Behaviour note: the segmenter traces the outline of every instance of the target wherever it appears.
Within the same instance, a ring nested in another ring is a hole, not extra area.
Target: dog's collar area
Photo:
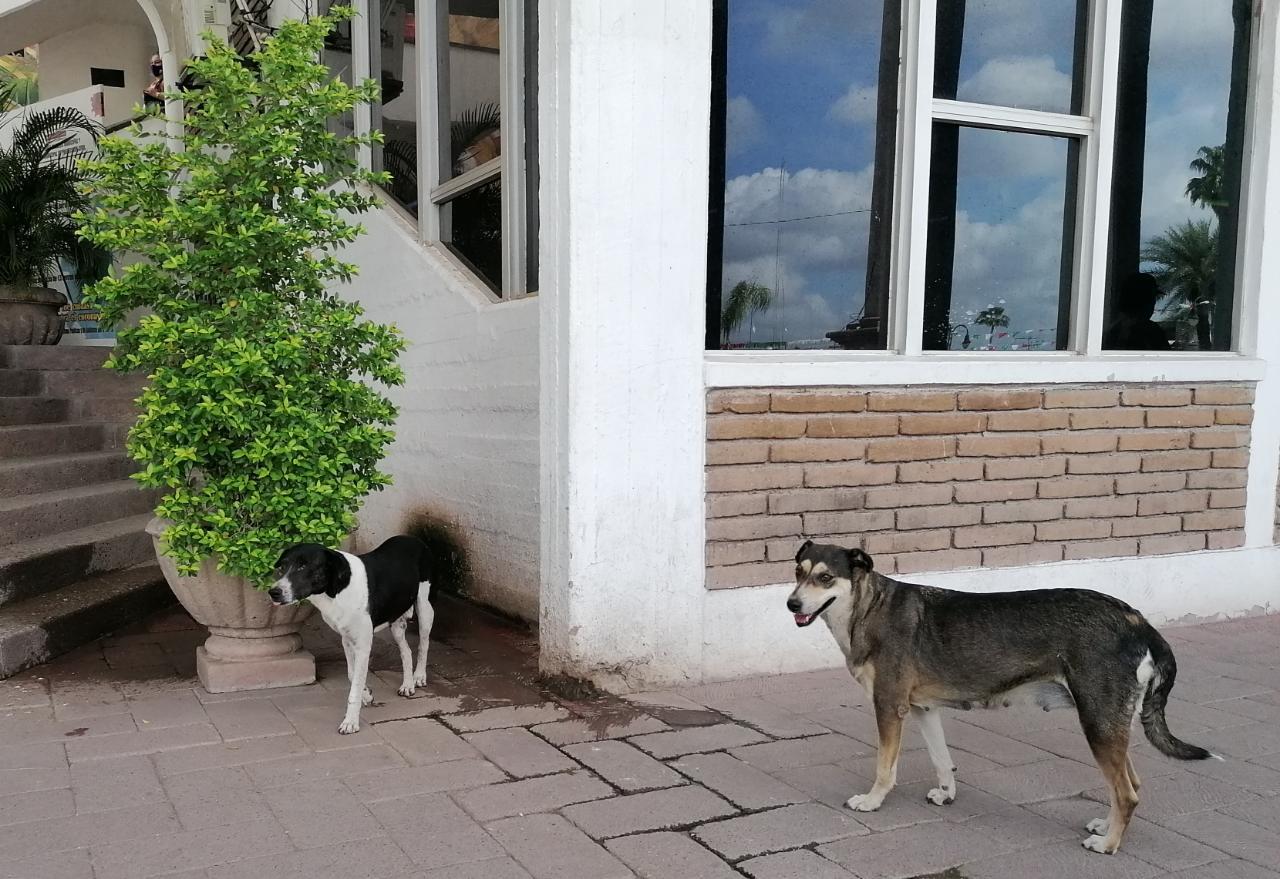
[[[810,614],[796,613],[794,615],[795,623],[797,627],[806,627],[816,620],[827,609],[835,602],[837,596],[832,596],[816,611]]]

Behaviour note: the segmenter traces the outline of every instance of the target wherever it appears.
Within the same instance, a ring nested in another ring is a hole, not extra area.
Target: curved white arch
[[[152,27],[156,40],[158,53],[161,57],[165,76],[165,87],[167,91],[176,91],[180,69],[178,59],[160,11],[154,0],[136,0]],[[169,146],[176,149],[178,143],[175,139],[182,134],[183,112],[181,102],[170,100],[165,103],[166,126]]]

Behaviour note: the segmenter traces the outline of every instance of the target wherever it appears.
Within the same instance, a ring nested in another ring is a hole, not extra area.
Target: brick
[[[955,531],[954,540],[956,548],[965,548],[984,547],[1028,543],[1035,539],[1035,526],[1026,522],[1016,524],[987,525],[959,528]]]
[[[1137,508],[1137,499],[1131,495],[1124,497],[1071,499],[1066,501],[1065,514],[1066,518],[1091,518],[1098,517],[1131,516],[1136,514]]]
[[[919,392],[897,393],[872,391],[868,399],[868,407],[870,411],[883,412],[937,412],[954,410],[956,406],[956,393],[943,391],[935,392]]]
[[[1112,531],[1112,523],[1106,520],[1088,519],[1078,519],[1047,522],[1041,523],[1036,526],[1035,536],[1037,541],[1047,541],[1110,538]]]
[[[619,741],[606,740],[566,746],[563,750],[572,757],[592,769],[607,781],[625,792],[631,792],[675,786],[684,783],[683,777],[658,761],[629,744]]]
[[[315,779],[336,778],[394,768],[402,771],[407,761],[398,753],[387,745],[376,744],[318,752],[307,751],[293,756],[244,764],[244,768],[258,790]],[[161,774],[166,773],[162,761],[157,758]],[[268,741],[279,741],[284,737],[277,737]],[[395,726],[402,724],[383,724]]]
[[[709,788],[740,808],[754,810],[808,801],[806,795],[754,767],[724,753],[712,753],[687,756],[672,762],[671,766],[695,781]]]
[[[1138,471],[1143,460],[1141,456],[1134,454],[1117,454],[1075,456],[1068,458],[1068,474],[1094,474],[1125,473]]]
[[[1210,509],[1218,509],[1244,507],[1246,503],[1246,491],[1242,489],[1218,489],[1210,492],[1209,505]]]
[[[1064,559],[1071,560],[1120,557],[1125,557],[1137,555],[1139,541],[1134,539],[1110,539],[1112,540],[1084,541],[1067,543],[1064,548]]]
[[[984,567],[1000,567],[1042,564],[1061,561],[1063,557],[1063,548],[1061,544],[1049,543],[1034,543],[1025,545],[982,549],[982,563]]]
[[[165,801],[166,795],[151,761],[147,755],[74,763],[70,768],[71,787],[74,792],[75,813],[81,814]]]
[[[1050,411],[1035,409],[991,413],[988,417],[986,429],[990,431],[1038,431],[1064,429],[1069,427],[1069,417],[1065,411]]]
[[[487,828],[494,839],[536,879],[569,879],[574,876],[594,879],[631,879],[635,875],[616,858],[559,815],[530,815],[497,822]]]
[[[292,734],[295,728],[271,701],[263,699],[246,699],[232,702],[212,703],[205,706],[205,712],[224,741]]]
[[[1042,498],[1066,498],[1111,495],[1115,481],[1110,475],[1096,475],[1071,476],[1039,481],[1037,495]]]
[[[899,433],[905,435],[947,435],[980,432],[985,428],[987,416],[981,414],[952,412],[937,414],[908,414],[900,416]]]
[[[955,485],[955,501],[963,503],[978,503],[1000,501],[1029,499],[1036,496],[1037,483],[1033,481],[987,481],[970,484]]]
[[[1032,459],[1016,459],[987,461],[985,469],[986,478],[994,480],[1042,478],[1060,476],[1066,473],[1066,459],[1061,457],[1041,457]]]
[[[1166,536],[1151,536],[1141,538],[1139,542],[1139,554],[1144,555],[1167,554],[1201,550],[1207,548],[1206,535],[1202,532],[1197,533],[1185,533]]]
[[[1242,529],[1237,531],[1215,532],[1208,534],[1207,548],[1212,550],[1237,548],[1244,545],[1244,533]]]
[[[182,726],[141,730],[137,732],[72,739],[67,742],[68,759],[72,764],[80,761],[158,753],[222,741],[212,725],[206,722]]]
[[[706,505],[708,518],[720,518],[749,515],[761,515],[767,513],[767,496],[763,494],[744,494],[708,494]]]
[[[714,440],[791,438],[803,436],[807,424],[803,418],[772,415],[755,415],[725,416],[721,415],[708,419],[707,428],[707,439]]]
[[[811,462],[860,460],[864,456],[867,444],[864,440],[846,439],[819,440],[808,438],[775,442],[770,448],[769,457],[771,461],[779,463],[806,463]]]
[[[707,572],[706,589],[720,589],[775,585],[791,581],[795,562],[763,562],[710,568]]]
[[[1237,425],[1246,426],[1252,423],[1254,414],[1252,407],[1230,407],[1215,409],[1215,423],[1221,425]]]
[[[481,759],[465,759],[425,765],[355,774],[344,779],[344,784],[363,802],[368,804],[429,794],[463,790],[506,781],[507,776],[493,764]]]
[[[1223,405],[1227,406],[1252,404],[1254,397],[1254,389],[1250,386],[1215,384],[1196,386],[1194,401],[1197,405]]]
[[[1144,494],[1138,498],[1138,516],[1145,516],[1203,511],[1208,508],[1208,492],[1203,490],[1185,490],[1171,493]]]
[[[868,510],[845,512],[823,512],[807,513],[803,515],[804,527],[803,533],[807,535],[825,535],[841,533],[859,533],[865,531],[876,531],[894,528],[894,514],[892,510]]]
[[[639,714],[627,709],[606,709],[587,717],[578,717],[535,726],[530,730],[540,737],[559,747],[566,745],[620,738],[663,731],[670,729],[665,723],[647,714]]]
[[[1186,487],[1187,481],[1187,473],[1175,471],[1163,472],[1121,475],[1116,478],[1116,493],[1125,494],[1179,491]]]
[[[867,835],[869,831],[848,814],[817,803],[807,803],[718,822],[694,829],[693,835],[722,856],[731,860],[836,840],[852,836]]]
[[[1247,480],[1247,473],[1242,470],[1206,470],[1186,474],[1188,488],[1240,488],[1245,487]]]
[[[1146,473],[1176,470],[1201,470],[1210,466],[1210,452],[1202,450],[1183,450],[1179,451],[1150,452],[1142,456],[1142,472]]]
[[[1218,509],[1187,514],[1183,518],[1183,527],[1185,531],[1194,531],[1236,529],[1244,527],[1244,509]]]
[[[105,879],[146,876],[214,866],[232,861],[294,851],[284,829],[273,820],[263,820],[138,839],[95,846],[93,850],[95,876]]]
[[[805,435],[812,438],[865,437],[893,436],[897,433],[897,415],[848,415],[846,416],[813,416],[808,418]]]
[[[891,464],[871,464],[854,462],[843,464],[819,464],[807,465],[804,470],[804,486],[809,487],[827,487],[881,485],[894,482],[896,478],[896,467]]]
[[[801,520],[798,515],[776,516],[765,515],[710,520],[707,524],[707,539],[717,541],[733,541],[756,540],[769,537],[801,533]]]
[[[547,774],[575,769],[576,764],[544,741],[525,729],[517,727],[478,732],[464,736],[466,741],[494,764],[512,776],[518,778]]]
[[[899,466],[898,479],[899,483],[915,483],[920,482],[929,483],[957,481],[981,480],[983,475],[983,463],[975,460],[950,460],[904,463]]]
[[[1175,407],[1191,405],[1192,399],[1192,392],[1190,388],[1166,387],[1151,387],[1149,388],[1132,388],[1123,390],[1121,396],[1121,403],[1125,406],[1166,407]]]
[[[808,850],[798,849],[750,859],[739,863],[738,867],[753,879],[849,879],[853,875],[830,861]]]
[[[767,412],[769,408],[770,398],[768,393],[733,389],[711,391],[708,395],[707,413],[728,412],[750,414]]]
[[[1040,437],[1035,435],[1009,435],[1005,436],[979,437],[960,437],[956,453],[960,456],[1007,457],[1034,456],[1040,454]]]
[[[794,413],[855,412],[864,412],[867,406],[866,394],[857,392],[835,393],[788,393],[776,392],[771,395],[771,407],[774,412]]]
[[[1039,407],[1042,401],[1042,392],[1038,390],[1021,390],[1005,389],[987,390],[977,390],[963,391],[958,394],[957,405],[960,410],[1006,410],[1031,409]]]
[[[799,487],[802,481],[803,471],[801,465],[750,465],[708,468],[706,479],[706,491],[711,492],[736,492]]]
[[[1218,431],[1196,431],[1192,434],[1191,445],[1192,449],[1207,449],[1236,448],[1249,445],[1249,431]]]
[[[1063,502],[1059,500],[1038,499],[1036,500],[1014,501],[998,504],[987,505],[983,509],[983,522],[989,524],[1012,522],[1041,522],[1061,518],[1063,510]]]
[[[494,820],[518,815],[557,810],[565,806],[586,801],[597,801],[614,795],[614,790],[585,770],[525,779],[475,788],[455,795],[455,799],[462,808],[477,820],[486,823]]]
[[[399,846],[389,838],[381,837],[304,850],[218,864],[207,871],[201,870],[168,875],[167,879],[247,879],[262,879],[267,876],[277,879],[303,879],[307,877],[342,876],[351,879],[370,879],[374,877],[407,875],[413,868],[413,864]],[[527,874],[512,865],[517,872],[502,871],[494,865],[484,875],[485,879],[527,879]],[[467,879],[466,874],[449,873],[449,879]],[[437,873],[433,873],[423,874],[436,879]],[[493,861],[484,861],[489,866]]]
[[[694,727],[632,738],[630,742],[658,759],[668,759],[688,754],[724,750],[728,748],[743,746],[765,741],[765,737],[754,731],[736,724],[723,723],[700,727]]]
[[[604,839],[635,833],[698,823],[735,814],[737,810],[732,805],[703,787],[691,785],[627,795],[563,809],[561,813],[595,839]]]
[[[1046,409],[1069,408],[1087,409],[1092,408],[1108,408],[1116,406],[1119,401],[1119,391],[1112,389],[1095,389],[1060,388],[1045,390],[1043,404]]]
[[[1137,428],[1145,425],[1144,410],[1136,409],[1097,409],[1093,410],[1071,411],[1070,416],[1070,422],[1071,428],[1076,430],[1093,429]]]
[[[864,492],[860,489],[835,488],[831,489],[803,489],[789,492],[773,493],[768,496],[768,511],[772,514],[785,514],[803,512],[838,510],[855,510],[863,508]]]
[[[1114,432],[1074,432],[1070,433],[1051,433],[1042,437],[1042,453],[1047,454],[1101,453],[1114,451],[1117,447],[1118,437]]]
[[[902,531],[924,530],[978,524],[981,520],[981,510],[977,507],[948,506],[905,509],[896,512],[896,527]]]
[[[928,460],[948,457],[951,453],[953,439],[941,437],[903,438],[873,441],[868,444],[866,459],[872,463]]]
[[[769,459],[770,446],[767,442],[745,441],[713,441],[708,443],[706,463],[710,465],[721,465],[763,463]]]
[[[941,571],[980,567],[982,560],[982,552],[977,549],[950,549],[946,550],[901,553],[896,557],[897,573],[908,574],[930,571]]]
[[[950,503],[953,493],[953,487],[949,484],[926,484],[922,485],[901,485],[868,489],[866,493],[865,504],[869,509],[886,508],[896,508],[908,506],[926,506]]]
[[[1248,466],[1249,458],[1249,449],[1231,449],[1229,450],[1217,450],[1212,452],[1211,466],[1215,468],[1244,468]]]
[[[951,532],[947,529],[936,529],[925,531],[901,532],[868,535],[863,549],[873,555],[883,553],[905,553],[941,550],[949,548],[951,544]]]
[[[765,544],[765,559],[771,562],[780,562],[784,561],[793,563],[800,542],[795,537],[769,540]],[[824,537],[830,537],[829,531]]]
[[[1181,408],[1168,410],[1154,409],[1146,410],[1146,427],[1151,428],[1174,427],[1207,427],[1213,425],[1215,416],[1214,410],[1206,408]]]
[[[1139,432],[1118,434],[1118,450],[1123,451],[1137,451],[1177,450],[1189,448],[1191,436],[1187,431],[1164,431],[1144,430]]]
[[[1163,515],[1117,519],[1111,524],[1113,537],[1136,537],[1178,532],[1182,527],[1181,515]]]
[[[441,718],[447,725],[460,732],[470,732],[551,722],[568,718],[570,713],[560,706],[549,702],[537,704],[516,705],[484,709],[445,716]],[[380,731],[389,724],[380,724]]]
[[[314,848],[336,843],[347,843],[382,835],[383,830],[360,801],[338,779],[306,782],[274,789],[265,793],[265,798],[277,819],[284,828],[290,842],[297,848]]]
[[[706,564],[712,566],[733,565],[764,560],[765,554],[764,545],[758,541],[748,541],[746,542],[714,542],[707,545],[706,552]]]
[[[658,832],[614,839],[608,842],[606,846],[644,879],[666,879],[677,876],[686,879],[741,879],[741,875],[714,854],[684,834],[671,832]]]

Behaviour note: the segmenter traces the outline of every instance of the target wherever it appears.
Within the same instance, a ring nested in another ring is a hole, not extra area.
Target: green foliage
[[[371,384],[401,385],[404,375],[395,362],[405,343],[395,329],[361,319],[363,309],[334,295],[329,285],[351,279],[356,267],[332,255],[364,231],[345,217],[367,211],[378,202],[356,183],[386,183],[386,175],[364,172],[354,162],[355,146],[381,137],[339,137],[327,129],[327,120],[377,98],[375,82],[346,86],[317,61],[326,34],[349,10],[337,6],[332,16],[285,23],[247,65],[226,46],[216,45],[190,67],[201,87],[183,94],[187,124],[179,152],[133,128],[133,139],[104,137],[99,159],[90,163],[98,207],[84,219],[84,236],[97,245],[141,258],[88,292],[111,326],[136,307],[149,309],[136,328],[122,330],[110,365],[121,370],[147,369],[152,380],[140,399],[142,414],[129,436],[129,454],[143,466],[137,480],[164,493],[156,514],[171,520],[165,548],[187,574],[212,556],[223,570],[265,585],[278,552],[291,542],[308,541],[335,547],[352,528],[361,499],[391,481],[377,466],[394,437],[395,406]]]
[[[727,344],[730,336],[748,317],[762,311],[766,311],[771,307],[773,300],[773,292],[771,288],[757,282],[744,280],[737,283],[731,290],[724,304],[721,317],[721,330],[723,341]]]
[[[993,330],[998,327],[1008,327],[1011,322],[1004,308],[999,306],[995,306],[982,310],[974,319],[974,323],[979,325],[988,326]]]
[[[1185,193],[1192,203],[1213,209],[1216,213],[1226,208],[1228,204],[1223,195],[1225,159],[1225,144],[1214,147],[1206,146],[1200,147],[1195,158],[1189,164],[1189,168],[1199,175],[1188,180]]]
[[[1143,248],[1140,255],[1143,262],[1154,264],[1157,268],[1152,273],[1165,296],[1181,298],[1192,304],[1203,298],[1212,298],[1214,281],[1218,260],[1218,231],[1209,219],[1186,221],[1168,228],[1162,233],[1151,238]]]
[[[39,100],[38,80],[36,66],[33,59],[25,55],[9,54],[0,57],[0,112],[35,103]]]

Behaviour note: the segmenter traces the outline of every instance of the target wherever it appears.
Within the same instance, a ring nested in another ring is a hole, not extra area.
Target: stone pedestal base
[[[202,685],[209,693],[222,693],[313,684],[316,679],[314,656],[307,650],[298,650],[282,655],[236,660],[223,659],[213,655],[203,645],[197,648],[197,674]]]

